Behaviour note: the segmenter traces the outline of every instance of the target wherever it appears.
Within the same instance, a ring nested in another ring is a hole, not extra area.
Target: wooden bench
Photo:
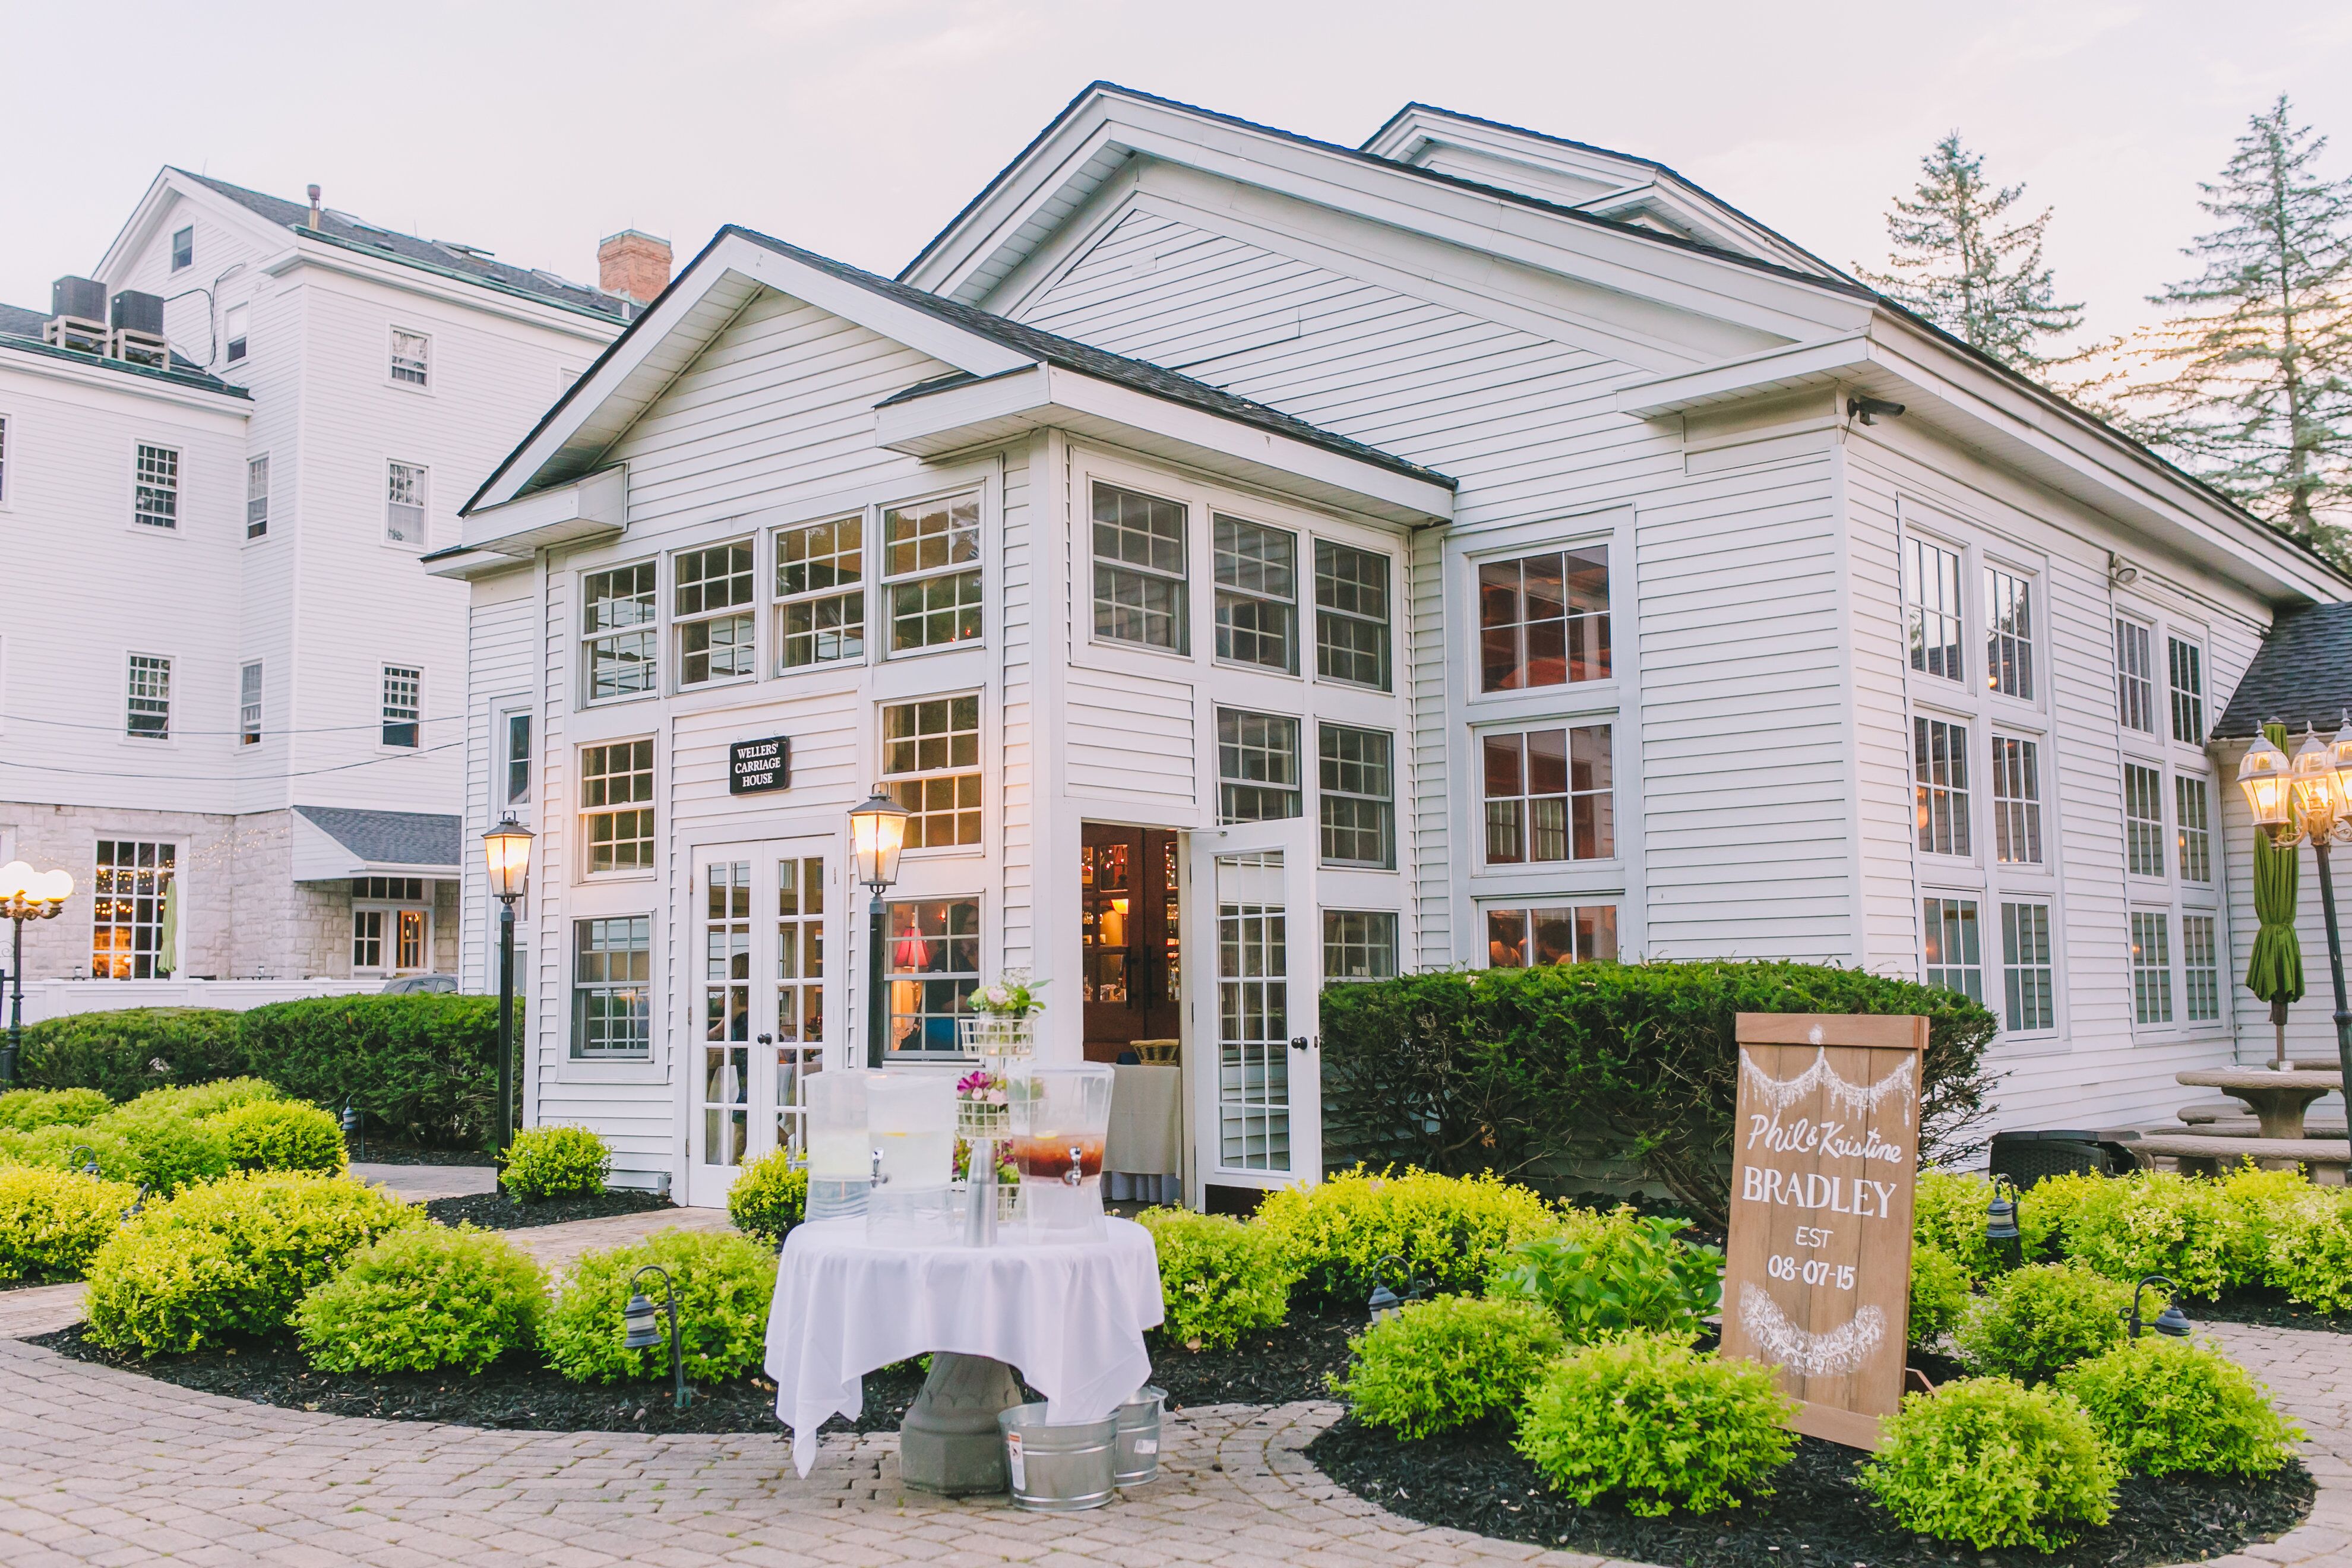
[[[2250,1159],[2263,1168],[2284,1168],[2297,1163],[2308,1168],[2312,1180],[2322,1184],[2345,1185],[2348,1165],[2352,1167],[2352,1144],[2331,1139],[2297,1140],[2161,1133],[2143,1136],[2134,1147],[2145,1156],[2175,1158],[2184,1173],[2216,1175]]]

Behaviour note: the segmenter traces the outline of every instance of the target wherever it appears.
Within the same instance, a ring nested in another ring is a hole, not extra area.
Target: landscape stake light
[[[356,1108],[348,1096],[341,1119],[341,1129],[348,1147],[356,1140],[360,1158],[364,1162],[365,1151],[363,1133],[363,1112]]]
[[[1392,1255],[1383,1257],[1375,1267],[1381,1271],[1376,1277],[1376,1283],[1368,1301],[1369,1320],[1374,1325],[1396,1317],[1414,1294],[1410,1289],[1404,1298],[1400,1298],[1388,1283],[1387,1277],[1391,1269],[1401,1278],[1406,1277],[1402,1259]]]
[[[1988,1205],[1986,1238],[1996,1256],[2013,1266],[2021,1259],[2021,1236],[2016,1221],[2016,1203],[2009,1198],[1997,1196]]]
[[[2141,1278],[2136,1286],[2128,1322],[2128,1337],[2134,1340],[2143,1336],[2144,1326],[2141,1304],[2143,1292],[2152,1285],[2161,1286],[2168,1291],[2166,1305],[2147,1326],[2152,1327],[2159,1336],[2186,1339],[2191,1332],[2190,1321],[2178,1305],[2175,1282],[2167,1277],[2154,1274]]]
[[[69,1160],[77,1153],[89,1156],[79,1167],[80,1173],[93,1178],[100,1178],[102,1174],[101,1167],[91,1146],[86,1145],[77,1145],[68,1153]]]
[[[630,1280],[632,1293],[625,1309],[625,1349],[635,1350],[658,1347],[663,1339],[654,1303],[638,1288],[638,1281],[649,1273],[659,1277],[664,1284],[668,1320],[668,1336],[675,1386],[674,1409],[683,1412],[690,1406],[691,1394],[683,1374],[682,1350],[678,1329],[674,1284],[664,1267],[649,1264],[638,1268]]]

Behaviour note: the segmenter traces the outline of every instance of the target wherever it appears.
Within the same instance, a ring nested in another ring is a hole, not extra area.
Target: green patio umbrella
[[[2299,848],[2274,847],[2263,828],[2254,828],[2252,850],[2253,900],[2258,929],[2252,948],[2245,982],[2250,993],[2270,1004],[2276,1041],[2275,1065],[2284,1068],[2286,1059],[2284,1034],[2288,1005],[2303,998],[2305,987],[2295,919],[2299,895]],[[2288,735],[2283,724],[2264,725],[2264,734],[2284,752]]]
[[[165,885],[159,948],[155,971],[158,977],[168,977],[175,973],[179,966],[178,945],[180,917],[178,883],[175,876]]]

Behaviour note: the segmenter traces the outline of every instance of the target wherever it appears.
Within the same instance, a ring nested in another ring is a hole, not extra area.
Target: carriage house
[[[1110,1060],[1139,1040],[1179,1040],[1188,1198],[1220,1205],[1320,1171],[1316,996],[1325,983],[1423,967],[1719,956],[1830,960],[1969,990],[2000,1015],[2003,1117],[2017,1123],[2151,1119],[2170,1110],[2172,1071],[2228,1061],[2264,1014],[2232,984],[2247,942],[2242,812],[2206,734],[2276,614],[2347,594],[2329,569],[2149,455],[1654,163],[1416,105],[1348,150],[1102,85],[1087,89],[894,281],[737,227],[723,230],[486,483],[431,570],[472,583],[468,825],[512,811],[539,835],[520,942],[528,1119],[595,1127],[631,1178],[719,1203],[739,1163],[794,1135],[798,1078],[865,1059],[867,895],[848,879],[845,814],[878,785],[913,813],[887,914],[885,1037],[893,1061],[952,1063],[961,998],[1005,969],[1046,981],[1045,1052]],[[470,868],[467,985],[492,989],[491,902]]]

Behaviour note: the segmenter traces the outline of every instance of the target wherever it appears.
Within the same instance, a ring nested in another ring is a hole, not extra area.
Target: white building
[[[173,369],[132,363],[149,340],[73,327],[27,310],[0,313],[0,855],[66,868],[78,884],[64,916],[26,931],[27,973],[37,981],[364,978],[456,967],[467,623],[465,591],[420,570],[418,557],[456,539],[457,504],[667,278],[667,245],[628,234],[606,243],[605,264],[636,300],[168,167],[160,174],[87,284],[98,300],[160,301]],[[58,992],[54,1005],[118,1005],[194,995],[154,986]],[[166,952],[167,889],[176,884],[176,931]]]
[[[2233,796],[2204,739],[2276,613],[2347,596],[2344,578],[2176,470],[1654,163],[1415,105],[1349,150],[1100,84],[1086,91],[893,282],[732,227],[721,233],[484,485],[436,570],[474,582],[470,826],[524,798],[540,836],[528,935],[530,1116],[596,1126],[634,1170],[707,1203],[792,1120],[788,1085],[803,1055],[863,1059],[864,904],[844,882],[845,813],[879,782],[920,813],[889,909],[893,1054],[936,1060],[958,992],[1005,967],[1048,979],[1050,1050],[1102,1058],[1138,1037],[1183,1040],[1194,1199],[1218,1204],[1319,1169],[1316,997],[1324,980],[1431,965],[1715,956],[1826,960],[1972,990],[2000,1012],[2004,1116],[2038,1125],[2155,1119],[2180,1100],[2173,1071],[2228,1060],[2262,1010],[2231,987],[2252,927],[2231,913]],[[786,738],[788,787],[730,795],[730,745]],[[508,771],[498,748],[512,714],[536,726],[538,776]]]

